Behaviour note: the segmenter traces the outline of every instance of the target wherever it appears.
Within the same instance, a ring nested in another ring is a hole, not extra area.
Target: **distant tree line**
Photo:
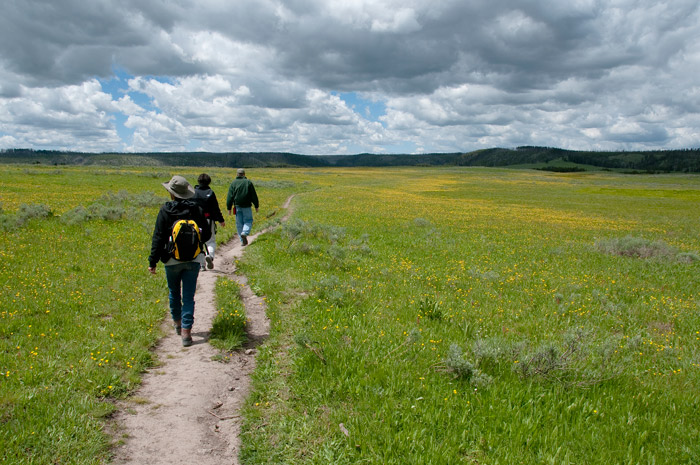
[[[562,162],[601,168],[631,170],[653,172],[700,172],[700,149],[641,151],[600,152],[592,151],[575,151],[546,147],[523,146],[515,149],[492,148],[463,154],[457,164],[468,166],[498,166],[521,165]]]
[[[552,171],[573,171],[591,168],[625,170],[632,172],[700,172],[700,149],[604,152],[588,151],[575,151],[549,147],[523,146],[514,149],[502,148],[489,148],[466,153],[392,154],[322,155],[304,155],[280,152],[228,152],[224,153],[196,152],[101,153],[67,152],[63,151],[22,149],[7,149],[0,151],[0,162],[13,163],[36,163],[58,165],[111,165],[257,167],[377,167],[404,166],[473,166],[504,167],[516,165],[531,166]]]
[[[48,150],[18,149],[0,150],[0,161],[23,163],[36,163],[58,165],[103,165],[170,166],[188,166],[247,167],[291,167],[298,166],[303,167],[326,166],[328,165],[314,157],[289,153],[275,152],[238,152],[222,153],[200,152],[152,152],[130,153],[100,153],[68,152]]]

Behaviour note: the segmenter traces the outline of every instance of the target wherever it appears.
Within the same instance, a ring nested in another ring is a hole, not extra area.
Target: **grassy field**
[[[243,463],[326,463],[441,464],[446,463],[671,464],[700,462],[700,417],[697,392],[700,387],[699,226],[700,177],[694,176],[629,176],[597,173],[560,175],[523,171],[476,169],[319,170],[313,174],[320,190],[295,198],[295,218],[254,245],[244,259],[243,268],[269,301],[274,333],[259,358],[255,392],[246,410]]]
[[[154,278],[147,271],[150,240],[159,206],[168,198],[161,183],[169,180],[172,174],[184,174],[192,183],[200,172],[195,169],[133,169],[55,168],[3,165],[4,174],[0,186],[0,464],[91,464],[107,462],[111,438],[104,431],[115,400],[125,396],[138,385],[141,371],[155,362],[150,349],[161,335],[160,322],[168,315],[167,292],[162,265]],[[293,182],[278,183],[274,170],[252,174],[263,201],[255,227],[275,222],[275,213],[295,186]],[[234,170],[208,170],[223,209],[228,185],[235,176]],[[224,329],[235,317],[217,319],[218,339],[223,346],[235,343],[235,336]],[[235,233],[234,220],[218,231],[217,241],[225,241]],[[236,306],[224,302],[221,309],[233,315]],[[230,285],[221,282],[222,292],[230,293]],[[293,191],[303,191],[303,185]]]
[[[254,391],[245,409],[242,463],[425,463],[688,464],[700,462],[700,298],[699,175],[632,176],[609,173],[568,174],[481,168],[400,168],[396,169],[286,169],[250,170],[263,204],[255,228],[278,223],[277,212],[287,196],[295,192],[293,218],[249,247],[239,267],[249,276],[253,289],[267,298],[273,334],[259,352]],[[176,173],[196,180],[198,169],[35,167],[9,165],[0,184],[3,233],[0,237],[0,460],[9,463],[101,463],[109,459],[109,438],[103,431],[113,404],[137,385],[140,371],[153,362],[149,349],[159,336],[159,322],[167,315],[167,293],[161,267],[155,280],[146,274],[146,261],[155,214],[166,193],[160,184]],[[208,170],[222,207],[233,170]],[[233,220],[217,238],[222,242],[234,233]],[[221,282],[216,291],[235,294],[232,283]],[[240,317],[236,305],[223,308],[233,320]]]

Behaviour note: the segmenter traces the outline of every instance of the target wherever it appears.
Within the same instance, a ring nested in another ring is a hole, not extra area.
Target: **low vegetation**
[[[611,173],[561,173],[449,167],[445,168],[250,170],[263,202],[254,227],[279,226],[250,245],[238,266],[256,292],[266,296],[272,336],[259,348],[253,389],[244,411],[241,463],[336,464],[520,463],[595,464],[621,463],[690,464],[699,462],[700,313],[697,206],[700,196],[700,178],[693,175],[628,176]],[[177,172],[193,181],[201,169],[163,168],[32,167],[32,175],[11,164],[0,182],[3,231],[0,240],[0,462],[24,464],[109,462],[110,437],[104,432],[115,398],[126,397],[138,384],[141,370],[158,362],[149,349],[161,335],[158,327],[167,316],[167,292],[162,272],[152,278],[145,269],[156,210],[166,196],[160,184]],[[238,346],[245,319],[234,282],[220,279],[216,287],[219,311],[212,333],[226,351]],[[233,170],[207,168],[222,204]],[[280,206],[295,192],[293,219],[279,224]],[[233,237],[233,220],[217,234],[220,242]]]
[[[694,388],[700,382],[700,328],[698,263],[679,256],[694,256],[700,248],[693,206],[700,198],[700,185],[696,177],[559,174],[490,170],[404,170],[348,171],[313,194],[297,196],[294,219],[248,251],[240,267],[268,299],[273,335],[261,350],[253,394],[247,407],[242,463],[559,463],[695,463],[700,457],[694,438],[700,431]],[[638,253],[619,253],[633,242]],[[644,259],[646,247],[657,250]]]
[[[168,317],[167,290],[162,266],[158,266],[158,276],[153,277],[146,271],[151,235],[159,206],[169,197],[160,184],[172,176],[160,168],[155,178],[147,168],[110,169],[34,167],[29,174],[23,166],[5,166],[0,185],[0,264],[0,463],[23,465],[108,463],[112,439],[105,431],[115,407],[113,400],[125,397],[140,384],[141,371],[158,363],[150,349],[161,336],[161,322]],[[293,190],[303,190],[287,179],[283,186],[258,190],[264,201],[256,227],[271,223],[275,212]],[[228,183],[236,176],[233,170],[210,171],[214,189],[224,200]],[[217,334],[224,334],[223,343],[231,345],[233,329],[241,320],[221,316],[217,324]],[[232,298],[221,308],[234,312],[236,286],[226,282],[217,286],[221,295]],[[235,232],[235,227],[219,228],[218,241],[227,241]],[[173,168],[172,174],[181,173],[193,182],[200,172]],[[274,185],[275,173],[268,173],[263,179]]]
[[[247,341],[246,332],[246,322],[247,318],[244,306],[240,298],[240,289],[237,283],[229,279],[219,277],[215,285],[217,313],[212,323],[210,338],[211,344],[220,349],[226,352],[230,352],[240,348]]]
[[[640,237],[626,236],[622,238],[602,239],[596,241],[595,245],[598,250],[607,254],[646,259],[653,258],[664,260],[677,260],[683,262],[691,262],[700,260],[700,256],[694,252],[682,252],[660,240],[653,241]]]

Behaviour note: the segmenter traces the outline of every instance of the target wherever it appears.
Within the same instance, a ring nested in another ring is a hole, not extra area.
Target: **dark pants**
[[[182,329],[191,329],[194,321],[194,311],[195,303],[194,299],[197,280],[200,269],[200,263],[192,261],[165,266],[165,270],[166,278],[169,290],[169,297],[170,309],[173,321],[181,321]]]

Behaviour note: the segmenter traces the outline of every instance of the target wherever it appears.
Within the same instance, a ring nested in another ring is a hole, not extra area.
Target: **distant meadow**
[[[602,171],[563,173],[495,168],[415,167],[407,168],[289,168],[248,170],[262,202],[253,229],[273,228],[250,245],[237,265],[257,294],[265,296],[272,325],[270,338],[260,347],[252,392],[243,410],[241,463],[337,464],[536,463],[571,464],[691,464],[700,462],[700,215],[700,176],[688,174],[632,175]],[[151,349],[161,336],[160,323],[167,315],[167,291],[161,266],[155,279],[146,270],[155,215],[168,196],[160,184],[179,173],[194,183],[199,172],[208,171],[223,210],[227,188],[236,171],[228,168],[123,167],[115,168],[4,165],[0,200],[0,462],[23,464],[105,464],[120,435],[110,419],[116,400],[126,398],[138,387],[143,370],[158,363]],[[223,364],[244,339],[245,314],[233,283],[221,280],[216,289],[220,314],[214,324]],[[220,243],[234,237],[233,219],[217,236]],[[289,211],[281,206],[294,194]]]

